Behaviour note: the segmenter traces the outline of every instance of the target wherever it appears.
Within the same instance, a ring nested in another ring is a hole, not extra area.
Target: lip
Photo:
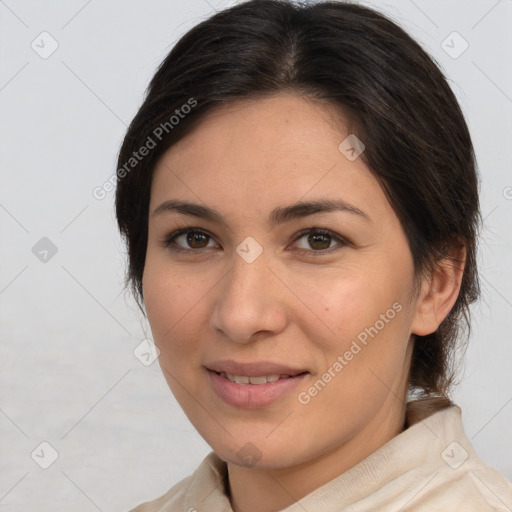
[[[208,376],[213,389],[217,395],[226,403],[234,407],[245,409],[258,409],[266,407],[284,397],[300,384],[309,373],[303,373],[287,378],[263,384],[238,384],[229,380],[212,370],[207,369]],[[264,373],[258,375],[269,375]]]
[[[251,363],[244,363],[231,360],[219,360],[205,365],[206,369],[219,373],[223,372],[235,375],[252,377],[270,375],[291,375],[292,377],[302,373],[307,372],[307,370],[303,368],[295,368],[283,364],[267,361]]]

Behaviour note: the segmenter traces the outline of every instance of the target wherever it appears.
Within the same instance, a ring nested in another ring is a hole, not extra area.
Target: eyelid
[[[192,232],[200,233],[206,236],[210,239],[215,241],[215,237],[205,230],[201,228],[197,227],[189,226],[191,227],[186,227],[175,230],[165,237],[163,241],[164,246],[170,250],[177,252],[186,252],[199,253],[203,252],[207,248],[195,249],[189,248],[185,248],[176,245],[171,247],[171,245],[175,239],[182,235],[187,233]]]
[[[353,244],[344,237],[329,229],[316,227],[311,227],[302,230],[297,233],[292,240],[292,243],[309,234],[321,234],[329,236],[334,240],[338,242],[338,245],[327,249],[318,250],[298,249],[299,253],[317,256],[329,254],[335,252],[345,246],[350,246]],[[206,247],[197,249],[185,248],[175,245],[171,247],[171,245],[175,239],[184,234],[191,232],[201,233],[217,243],[214,236],[207,231],[198,227],[190,226],[175,230],[164,238],[163,243],[165,247],[174,252],[184,252],[200,254],[210,247]]]
[[[338,245],[327,249],[320,250],[314,251],[316,250],[299,249],[299,252],[303,253],[307,253],[308,255],[319,256],[330,254],[336,252],[344,246],[350,246],[352,245],[350,241],[330,229],[314,227],[310,227],[300,231],[301,232],[297,233],[292,242],[293,244],[298,240],[306,235],[311,234],[321,234],[329,236],[334,240],[338,242]]]

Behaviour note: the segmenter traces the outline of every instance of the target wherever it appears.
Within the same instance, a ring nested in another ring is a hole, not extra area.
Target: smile
[[[208,369],[207,373],[211,387],[217,398],[220,398],[223,403],[235,408],[244,409],[260,409],[283,401],[288,397],[295,396],[294,391],[309,374],[309,372],[303,372],[292,375],[287,374],[247,375],[238,375],[220,371],[216,371]]]
[[[277,380],[291,378],[291,375],[278,375],[256,376],[243,376],[235,375],[225,372],[221,372],[218,374],[222,377],[226,378],[230,381],[239,384],[252,384],[259,385],[277,381]]]

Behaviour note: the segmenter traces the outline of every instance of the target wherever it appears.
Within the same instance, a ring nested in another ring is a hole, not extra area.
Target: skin
[[[405,234],[383,191],[360,157],[352,162],[337,148],[350,132],[334,108],[288,92],[253,100],[236,100],[209,113],[197,128],[165,153],[155,169],[151,195],[147,254],[143,282],[145,306],[156,344],[160,350],[160,365],[171,390],[195,428],[218,455],[228,464],[231,505],[236,512],[269,512],[283,509],[355,465],[403,430],[413,334],[425,335],[434,331],[452,308],[460,288],[461,270],[445,262],[414,289],[414,265]],[[242,409],[226,404],[213,392],[204,364],[217,359],[232,359],[247,362],[269,360],[308,370],[302,386],[267,407],[254,410]],[[312,386],[365,329],[375,324],[397,301],[402,308],[308,404],[300,403],[296,395]],[[368,217],[341,211],[316,213],[273,226],[267,222],[272,209],[304,200],[341,199],[365,212]],[[223,216],[227,225],[175,212],[153,213],[160,204],[173,198],[212,207]],[[199,228],[208,235],[189,245],[185,234],[173,242],[185,251],[176,252],[164,242],[177,228]],[[254,238],[264,250],[256,260],[248,264],[235,250],[248,235]],[[236,453],[249,442],[256,448],[259,459],[255,465],[242,461]],[[308,232],[297,239],[298,232],[313,228],[331,230],[332,235],[308,242]],[[336,236],[344,237],[348,242],[341,245]]]

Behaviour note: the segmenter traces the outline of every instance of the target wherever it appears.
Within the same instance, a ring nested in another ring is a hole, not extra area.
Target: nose
[[[265,335],[269,336],[278,334],[285,329],[288,320],[286,308],[284,303],[286,294],[282,283],[268,267],[263,253],[254,262],[248,263],[236,253],[232,267],[223,278],[216,288],[216,296],[211,318],[210,324],[213,329],[221,332],[232,341],[243,344],[253,342],[257,338]]]

